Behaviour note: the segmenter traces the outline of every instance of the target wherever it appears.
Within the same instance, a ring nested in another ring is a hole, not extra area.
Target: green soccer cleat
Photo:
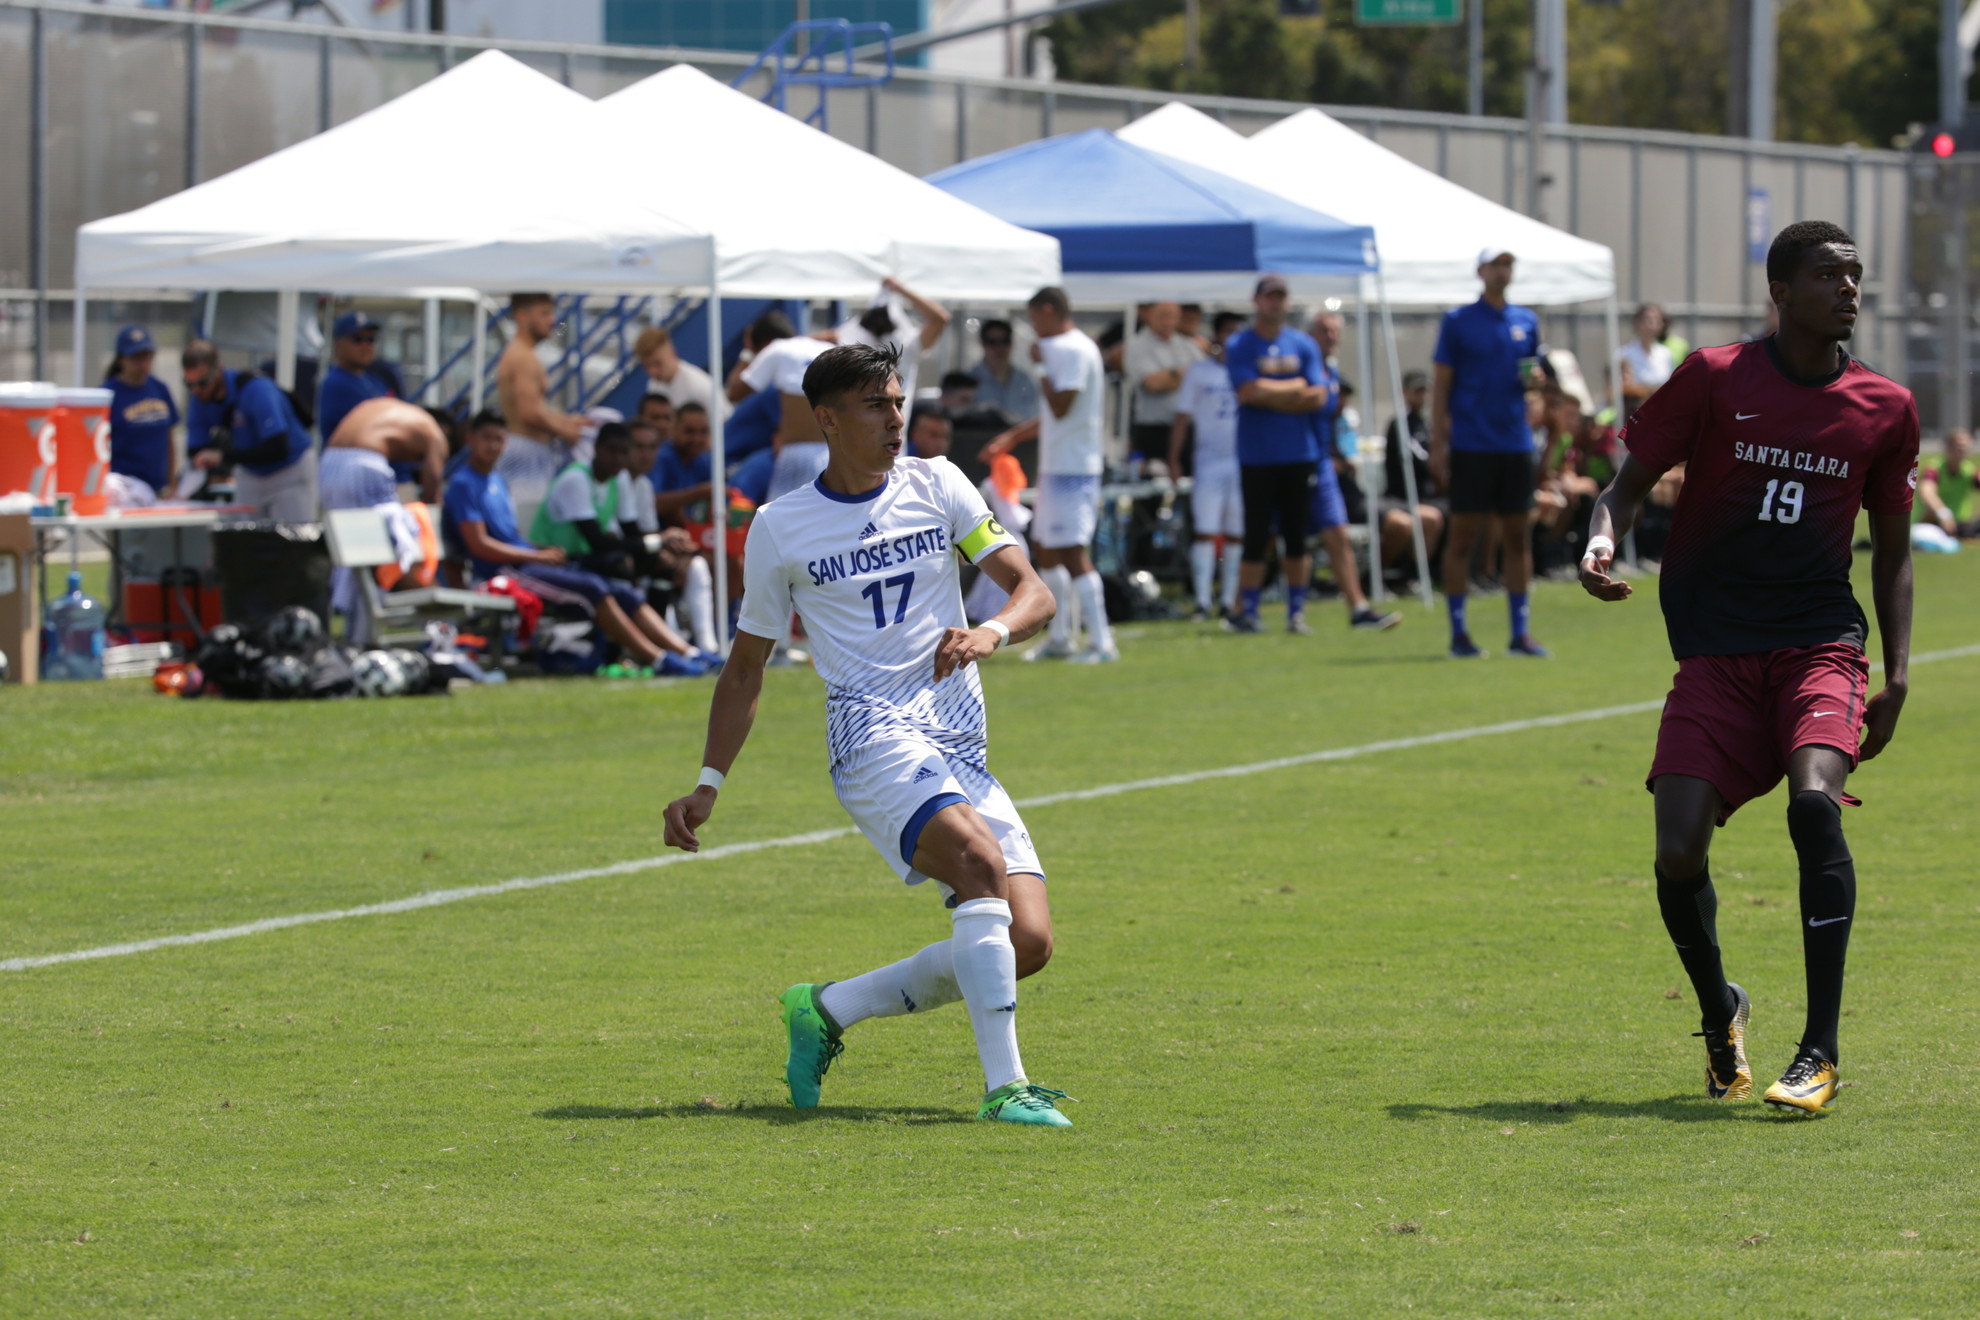
[[[839,1030],[828,1021],[816,998],[824,985],[799,984],[791,987],[779,997],[789,1041],[786,1075],[793,1107],[801,1109],[815,1108],[819,1104],[821,1084],[832,1063],[844,1050]]]
[[[986,1095],[976,1117],[981,1120],[1054,1127],[1072,1127],[1072,1121],[1057,1109],[1056,1101],[1070,1098],[1064,1092],[1041,1087],[1025,1081],[1016,1081]]]

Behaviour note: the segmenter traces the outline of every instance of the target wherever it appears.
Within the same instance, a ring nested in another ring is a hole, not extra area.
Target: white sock
[[[1222,551],[1222,601],[1225,612],[1230,613],[1236,609],[1239,597],[1239,582],[1242,557],[1242,543],[1234,539],[1227,539]]]
[[[1070,648],[1074,635],[1076,603],[1074,599],[1072,576],[1065,566],[1054,566],[1043,570],[1039,575],[1051,592],[1056,605],[1056,611],[1049,628],[1048,638],[1051,645],[1061,648]]]
[[[1081,616],[1086,628],[1090,646],[1103,650],[1111,649],[1113,645],[1111,630],[1106,616],[1103,580],[1097,571],[1090,571],[1074,580],[1073,586],[1081,604]]]
[[[834,1023],[844,1029],[868,1018],[923,1012],[953,1002],[962,997],[955,977],[952,939],[929,945],[911,957],[825,988],[819,1002]]]
[[[1212,608],[1212,585],[1216,567],[1216,547],[1213,541],[1197,540],[1192,543],[1190,554],[1190,562],[1195,601],[1198,609],[1206,613]]]
[[[711,652],[719,649],[719,640],[714,626],[713,575],[708,563],[703,557],[696,555],[688,563],[685,597],[693,641],[698,648]]]
[[[952,950],[955,980],[962,993],[976,1039],[988,1093],[1026,1077],[1019,1056],[1015,1027],[1016,983],[1015,952],[1008,931],[1013,918],[1008,902],[987,897],[962,903],[953,912]]]

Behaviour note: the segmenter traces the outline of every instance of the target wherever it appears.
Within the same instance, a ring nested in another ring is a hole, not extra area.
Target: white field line
[[[805,846],[855,836],[856,829],[842,827],[762,840],[721,845],[693,854],[678,852],[602,866],[486,884],[430,891],[391,901],[323,911],[268,918],[237,925],[52,954],[0,959],[0,971],[19,971],[52,965],[131,955],[172,947],[211,943],[315,923],[406,912],[473,899],[603,877],[636,873],[687,862],[711,861],[769,849]],[[1401,738],[1031,797],[1016,801],[1021,809],[1259,774],[1283,769],[1654,711],[1664,704],[1659,699]],[[1980,644],[1912,656],[1913,665],[1980,655]]]

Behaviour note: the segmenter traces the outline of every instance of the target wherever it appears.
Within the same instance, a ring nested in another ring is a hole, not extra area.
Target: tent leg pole
[[[87,309],[86,292],[79,284],[74,294],[72,337],[72,383],[79,387],[86,384],[86,317]]]
[[[486,310],[484,297],[477,291],[472,302],[473,325],[471,378],[469,393],[469,408],[471,416],[481,411],[484,405],[484,384],[487,343]]]
[[[1365,460],[1366,446],[1364,438],[1358,434],[1355,470],[1363,490],[1368,539],[1370,574],[1369,599],[1379,605],[1385,598],[1380,549],[1380,516],[1371,467]],[[1368,278],[1364,276],[1357,279],[1356,292],[1358,344],[1363,394],[1368,401],[1366,414],[1372,423],[1374,391],[1370,387],[1372,354],[1368,308]],[[1323,461],[1332,461],[1332,455],[1326,455]]]
[[[727,541],[728,507],[726,479],[725,406],[726,387],[722,359],[723,339],[719,274],[711,277],[707,306],[709,373],[716,392],[709,412],[711,472],[710,523],[716,542],[710,549],[713,573],[714,608],[719,651],[725,658],[731,651]]]
[[[1433,591],[1427,546],[1421,521],[1419,492],[1415,481],[1413,460],[1407,454],[1401,465],[1412,530],[1413,549],[1418,573],[1419,595],[1426,610],[1434,610]],[[1400,440],[1408,444],[1407,411],[1403,395],[1400,366],[1390,305],[1382,276],[1378,273],[1376,280],[1382,320],[1392,402]]]
[[[439,373],[440,361],[441,306],[437,298],[424,299],[422,326],[423,354],[423,380],[420,395],[437,404],[439,400],[439,388],[436,379]]]
[[[1128,348],[1136,328],[1138,306],[1131,302],[1124,305],[1123,312],[1122,364],[1119,412],[1117,417],[1123,463],[1137,476],[1142,475],[1136,466],[1132,446],[1132,410],[1135,385],[1128,368]]]
[[[299,326],[299,294],[295,289],[278,291],[277,320],[276,376],[278,385],[285,391],[293,391],[296,383],[296,343]]]
[[[1606,327],[1608,362],[1607,376],[1608,382],[1607,398],[1619,430],[1622,423],[1622,397],[1620,393],[1620,379],[1619,299],[1617,292],[1612,285],[1607,301]],[[1624,562],[1634,567],[1638,564],[1634,527],[1626,534],[1623,549]]]

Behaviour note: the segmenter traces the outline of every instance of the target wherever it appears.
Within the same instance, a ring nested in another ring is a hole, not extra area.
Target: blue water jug
[[[68,593],[50,604],[44,631],[43,677],[52,680],[102,679],[103,675],[103,654],[105,642],[103,605],[82,592],[80,574],[72,571],[68,576]]]

